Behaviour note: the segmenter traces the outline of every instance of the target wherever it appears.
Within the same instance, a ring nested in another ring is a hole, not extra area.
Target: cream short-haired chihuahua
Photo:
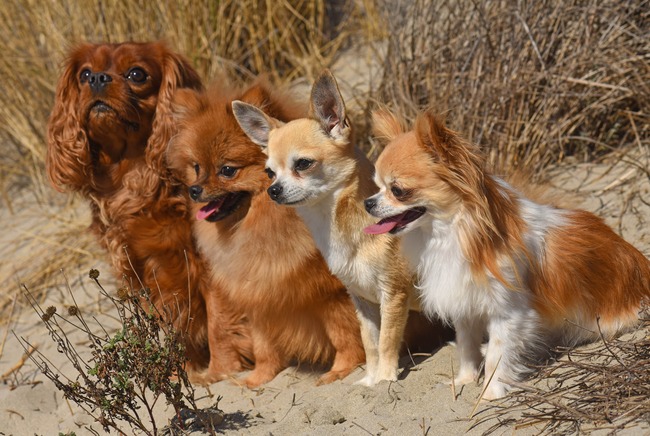
[[[268,116],[254,106],[241,102],[233,101],[233,110],[244,132],[268,154],[267,171],[275,180],[268,190],[269,195],[277,203],[294,207],[310,229],[318,246],[332,271],[346,286],[355,303],[360,322],[367,363],[367,374],[357,383],[372,386],[381,380],[397,380],[399,352],[410,307],[418,310],[418,303],[414,295],[413,276],[400,252],[399,241],[387,235],[376,237],[363,232],[363,228],[374,222],[364,209],[364,199],[375,191],[372,179],[372,165],[361,151],[353,143],[351,126],[346,115],[346,109],[335,79],[329,71],[325,71],[314,83],[311,94],[311,117],[283,123]]]

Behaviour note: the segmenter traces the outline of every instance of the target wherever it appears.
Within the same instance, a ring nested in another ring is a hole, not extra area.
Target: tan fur
[[[317,81],[312,90],[311,117],[283,123],[249,106],[235,104],[239,121],[244,129],[270,155],[266,165],[278,174],[273,184],[297,192],[304,187],[305,198],[297,203],[297,209],[310,228],[333,273],[346,285],[356,302],[367,361],[367,376],[360,382],[370,385],[382,380],[396,380],[399,354],[410,308],[419,309],[413,285],[413,277],[400,251],[399,242],[387,235],[376,237],[362,232],[373,220],[364,209],[364,199],[376,190],[372,181],[372,165],[362,152],[355,147],[350,125],[345,116],[344,106],[334,78],[326,71]],[[419,339],[425,337],[439,341],[443,330],[434,321],[414,335]],[[300,171],[294,167],[297,158],[309,160],[313,165]]]
[[[320,378],[319,383],[328,383],[345,376],[364,360],[358,325],[352,304],[342,284],[330,274],[305,226],[292,209],[280,207],[271,201],[265,190],[271,182],[264,171],[265,156],[257,145],[253,144],[240,129],[232,113],[230,103],[235,97],[261,106],[282,120],[294,119],[301,111],[287,96],[272,92],[265,83],[256,83],[245,91],[229,92],[216,87],[206,94],[188,92],[179,94],[176,107],[181,131],[170,145],[168,156],[174,171],[187,185],[200,185],[206,198],[234,192],[248,192],[237,210],[217,222],[199,221],[195,223],[194,231],[202,252],[210,262],[215,279],[223,287],[234,304],[248,315],[251,325],[256,363],[255,369],[245,380],[246,386],[253,387],[269,381],[294,361],[309,363],[332,363],[331,370]],[[233,178],[225,178],[217,174],[223,165],[237,166],[238,172]],[[206,202],[198,202],[193,207],[195,214]],[[193,166],[197,163],[201,166],[198,177]]]

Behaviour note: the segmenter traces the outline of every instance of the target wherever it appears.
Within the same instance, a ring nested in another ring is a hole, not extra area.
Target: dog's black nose
[[[95,73],[90,73],[88,77],[88,83],[93,94],[99,94],[103,92],[107,85],[109,83],[113,80],[111,76],[104,72],[99,72]]]
[[[269,187],[267,191],[270,197],[275,201],[277,201],[281,195],[283,191],[283,189],[281,185],[274,184]]]
[[[201,195],[203,190],[201,186],[199,185],[194,185],[189,187],[189,193],[191,198],[195,201],[199,199]]]
[[[364,201],[365,208],[367,212],[371,212],[372,210],[376,205],[376,200],[372,198],[369,198]]]

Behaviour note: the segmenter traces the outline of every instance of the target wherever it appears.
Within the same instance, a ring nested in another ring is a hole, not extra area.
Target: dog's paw
[[[478,371],[472,370],[468,370],[464,371],[461,371],[458,375],[453,381],[453,384],[458,387],[460,387],[473,382],[477,382],[479,376]]]
[[[243,380],[239,380],[237,384],[242,384],[249,388],[254,388],[271,381],[277,375],[260,371],[253,370],[248,377],[244,378]]]
[[[507,385],[497,380],[492,380],[492,381],[487,388],[483,394],[481,399],[490,401],[498,399],[506,396],[507,392]]]
[[[397,381],[398,377],[398,368],[392,367],[387,367],[383,368],[379,368],[375,376],[375,383],[378,383],[382,381]]]
[[[376,385],[375,384],[375,378],[372,374],[368,373],[362,378],[354,383],[356,385],[368,386],[368,387]]]
[[[345,378],[350,372],[350,370],[342,370],[338,371],[332,370],[322,375],[318,380],[316,384],[318,386],[331,383],[338,380]]]
[[[222,373],[209,371],[210,370],[205,370],[201,371],[191,371],[188,375],[190,382],[197,385],[201,385],[206,386],[216,382],[221,381],[227,378],[227,375]]]

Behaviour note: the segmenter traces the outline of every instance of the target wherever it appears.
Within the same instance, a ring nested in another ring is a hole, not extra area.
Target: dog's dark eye
[[[397,186],[392,186],[391,189],[392,194],[397,198],[400,198],[404,196],[404,190],[403,190]]]
[[[141,83],[145,81],[147,79],[147,75],[143,69],[138,67],[137,67],[130,69],[127,74],[127,78],[133,82],[137,83]]]
[[[89,69],[85,69],[81,71],[80,75],[80,79],[81,83],[83,83],[87,82],[91,74],[91,72]]]
[[[222,175],[227,178],[231,178],[232,177],[237,173],[238,169],[234,167],[225,165],[220,169],[219,174]]]
[[[302,171],[306,170],[312,166],[314,162],[314,161],[309,159],[301,158],[296,161],[294,165],[294,169],[297,171]]]
[[[271,180],[272,179],[275,177],[275,173],[268,167],[264,169],[265,172]]]
[[[194,169],[196,174],[196,176],[198,176],[200,171],[200,167],[199,164],[195,163],[194,165]]]

